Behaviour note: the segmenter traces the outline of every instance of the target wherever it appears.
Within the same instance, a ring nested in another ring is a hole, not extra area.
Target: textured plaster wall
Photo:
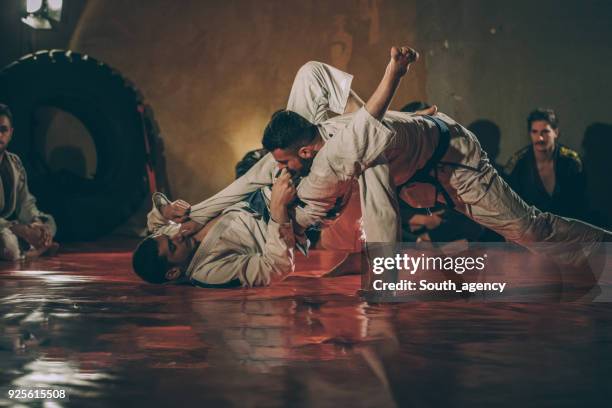
[[[248,150],[260,146],[262,132],[271,114],[285,105],[293,78],[300,65],[309,60],[321,60],[355,73],[354,87],[365,98],[372,92],[387,63],[389,44],[414,43],[415,2],[363,1],[258,1],[232,0],[221,2],[155,0],[144,2],[89,1],[72,39],[72,48],[110,64],[136,83],[154,109],[164,140],[170,186],[174,196],[193,201],[202,199],[221,189],[233,179],[235,162]],[[396,107],[405,101],[425,97],[424,65],[420,65],[404,84],[396,100]]]
[[[612,48],[609,43],[612,38],[612,1],[552,1],[548,0],[530,1],[523,0],[505,1],[467,0],[423,0],[417,2],[417,42],[426,50],[427,92],[429,99],[439,104],[441,109],[466,124],[476,119],[486,118],[498,124],[502,131],[502,162],[528,141],[525,121],[529,112],[536,107],[550,107],[556,109],[561,122],[562,142],[578,150],[586,127],[595,121],[612,122],[612,112],[608,101],[612,91]]]

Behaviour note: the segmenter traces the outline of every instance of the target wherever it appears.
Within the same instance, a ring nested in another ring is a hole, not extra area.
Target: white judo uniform
[[[8,173],[11,180],[0,180],[0,224],[0,258],[6,260],[16,260],[23,257],[23,252],[20,248],[17,236],[11,231],[10,227],[16,224],[29,224],[35,221],[39,221],[47,225],[53,237],[56,232],[56,225],[53,217],[49,214],[44,213],[39,210],[36,204],[36,199],[30,192],[28,188],[26,171],[20,159],[16,154],[6,151],[3,158],[8,166]],[[4,193],[4,183],[8,183],[13,186],[7,198]]]
[[[294,270],[294,252],[295,240],[291,222],[280,224],[271,219],[267,223],[262,214],[252,212],[247,202],[239,202],[225,209],[216,223],[208,232],[197,248],[186,272],[188,279],[193,283],[202,286],[217,286],[238,283],[244,287],[263,286],[282,280]],[[169,204],[169,200],[162,193],[156,193],[153,198],[153,208],[147,216],[147,225],[150,232],[172,236],[179,232],[180,225],[167,220],[161,215],[158,205]],[[269,189],[266,190],[265,201],[269,201]]]
[[[352,114],[343,114],[350,92],[352,76],[323,63],[309,62],[299,70],[293,85],[287,108],[301,115],[317,125],[325,144],[315,157],[309,175],[301,180],[297,190],[298,196],[305,206],[296,208],[296,221],[303,227],[318,223],[325,223],[329,214],[338,204],[346,203],[358,179],[364,235],[367,242],[396,242],[400,233],[396,186],[402,185],[429,161],[440,139],[439,130],[434,122],[426,117],[408,113],[389,111],[381,122],[376,120],[363,108]],[[564,263],[578,262],[597,247],[603,238],[605,231],[582,222],[542,212],[524,202],[498,175],[474,135],[447,115],[439,113],[434,116],[445,123],[450,131],[450,145],[438,166],[438,179],[453,201],[457,209],[484,226],[497,232],[509,240],[527,247],[539,242],[563,244],[563,250],[558,247],[552,250],[555,259]],[[192,207],[191,218],[204,224],[225,208],[243,199],[258,188],[271,184],[276,170],[276,164],[272,155],[268,154],[242,177],[214,196]],[[427,207],[433,204],[435,196],[423,201],[423,192],[428,190],[428,185],[415,185],[404,188],[400,195],[412,204]],[[340,116],[329,117],[330,112]]]

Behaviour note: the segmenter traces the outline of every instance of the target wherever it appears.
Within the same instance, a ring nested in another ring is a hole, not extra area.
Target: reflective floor
[[[47,387],[68,390],[69,401],[22,403],[22,406],[235,406],[239,407],[310,406],[336,407],[459,406],[591,406],[598,402],[608,407],[612,391],[612,304],[544,304],[437,302],[369,305],[354,294],[359,286],[359,277],[317,278],[338,259],[335,254],[315,252],[310,260],[299,259],[298,274],[269,289],[209,289],[141,284],[129,271],[130,255],[126,249],[88,245],[47,260],[0,266],[0,405],[19,405],[7,396],[8,389]]]

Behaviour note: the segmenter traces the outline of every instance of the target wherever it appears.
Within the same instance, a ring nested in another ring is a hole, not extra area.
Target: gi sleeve
[[[296,220],[301,226],[306,227],[321,221],[336,204],[338,200],[347,190],[353,179],[360,176],[369,167],[375,164],[379,165],[384,164],[384,151],[391,142],[395,132],[369,114],[365,108],[361,108],[347,127],[328,141],[314,159],[310,174],[301,181],[297,189],[298,196],[305,205],[301,208],[296,209]],[[372,174],[372,189],[378,191],[389,191],[391,186],[385,176]],[[374,188],[374,183],[385,183],[388,185],[380,185]],[[385,192],[385,199],[390,195]]]
[[[294,270],[294,248],[295,242],[291,223],[278,224],[271,219],[267,226],[266,241],[261,252],[247,244],[240,230],[247,226],[237,217],[232,219],[229,226],[220,226],[226,229],[220,238],[206,255],[206,259],[191,276],[191,279],[206,285],[220,285],[239,279],[244,287],[266,286],[284,279]],[[249,217],[247,222],[262,222]]]
[[[273,178],[276,168],[276,161],[272,155],[268,153],[245,174],[215,195],[191,207],[190,216],[192,220],[201,224],[205,224],[230,206],[246,199],[250,193],[262,187],[272,185]]]
[[[181,224],[168,220],[163,216],[161,211],[163,206],[172,203],[163,193],[157,192],[152,195],[153,208],[147,215],[147,229],[149,234],[162,234],[172,237],[180,231]]]
[[[336,173],[347,174],[352,174],[355,169],[355,165],[358,164],[360,172],[364,170],[380,157],[391,143],[392,139],[395,135],[395,131],[376,119],[363,107],[355,114],[353,119],[347,127],[339,134],[330,139],[326,144],[330,146],[330,153],[328,153],[332,165]]]
[[[152,209],[147,215],[147,228],[150,233],[154,233],[159,232],[160,228],[167,226],[169,224],[169,220],[168,220],[162,215],[161,210],[163,206],[170,204],[170,201],[163,193],[157,192],[152,195],[152,202],[153,204]]]

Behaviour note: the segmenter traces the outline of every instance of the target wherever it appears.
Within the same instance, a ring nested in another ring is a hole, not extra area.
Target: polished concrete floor
[[[18,264],[0,264],[0,406],[231,406],[242,407],[319,406],[328,407],[459,406],[485,407],[496,406],[609,406],[612,389],[612,303],[472,303],[463,301],[368,304],[356,295],[360,277],[318,278],[338,259],[336,254],[315,251],[308,261],[300,257],[296,275],[273,287],[254,289],[208,289],[180,286],[155,286],[141,283],[130,271],[130,243],[96,243],[66,249],[56,257]],[[36,388],[67,389],[68,401],[20,403],[8,398],[7,390]]]

